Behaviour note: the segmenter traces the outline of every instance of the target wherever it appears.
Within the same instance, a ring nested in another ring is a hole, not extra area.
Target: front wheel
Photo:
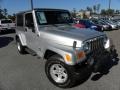
[[[54,55],[56,56],[52,56],[49,60],[47,60],[45,67],[45,71],[48,78],[52,83],[59,87],[63,88],[72,87],[75,81],[74,77],[73,70],[69,68],[69,66],[59,60],[62,59],[60,56]]]

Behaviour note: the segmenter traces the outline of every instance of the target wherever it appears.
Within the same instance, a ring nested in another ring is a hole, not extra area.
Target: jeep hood
[[[47,26],[45,27],[39,27],[41,37],[45,39],[43,40],[49,41],[53,43],[55,43],[68,46],[73,46],[73,42],[76,41],[77,43],[76,47],[81,47],[82,42],[89,39],[97,37],[104,35],[106,34],[93,30],[89,29],[82,29],[84,28],[79,29],[71,26],[61,26],[63,27],[59,26],[61,27],[57,26]]]

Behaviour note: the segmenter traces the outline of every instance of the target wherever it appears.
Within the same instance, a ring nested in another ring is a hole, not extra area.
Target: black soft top
[[[34,10],[35,11],[63,11],[68,12],[68,10],[62,9],[58,9],[46,8],[33,8],[35,9],[31,10],[22,11],[16,14],[23,14],[27,12],[30,12]]]

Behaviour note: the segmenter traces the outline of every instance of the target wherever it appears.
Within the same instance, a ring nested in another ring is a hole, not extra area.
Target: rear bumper
[[[118,26],[112,26],[112,29],[119,29]]]
[[[12,30],[16,28],[15,27],[11,27],[9,28],[0,28],[0,31],[8,30]]]
[[[109,27],[105,27],[102,29],[107,30],[111,30],[113,28]]]

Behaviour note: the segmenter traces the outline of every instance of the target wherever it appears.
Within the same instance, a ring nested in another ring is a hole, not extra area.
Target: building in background
[[[77,11],[76,16],[78,18],[82,18],[80,19],[86,18],[90,18],[91,14],[90,11],[82,10],[78,12]]]

